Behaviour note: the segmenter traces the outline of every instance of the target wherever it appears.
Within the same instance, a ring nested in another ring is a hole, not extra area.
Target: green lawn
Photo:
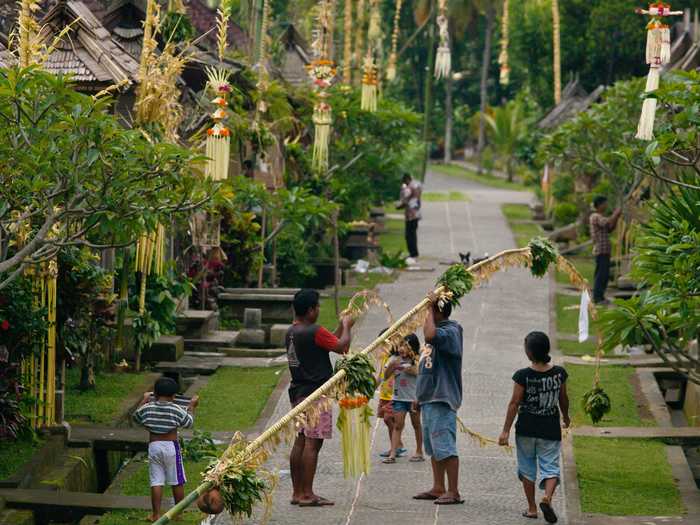
[[[387,219],[385,223],[385,229],[379,236],[379,244],[381,248],[385,253],[394,254],[401,251],[406,252],[407,248],[406,247],[404,235],[404,219]]]
[[[4,479],[13,474],[32,457],[33,454],[42,443],[41,441],[33,441],[29,439],[21,439],[17,441],[12,441],[0,440],[0,479]]]
[[[477,182],[494,188],[518,190],[524,191],[529,189],[525,185],[515,182],[511,182],[496,176],[487,173],[480,175],[470,170],[454,165],[431,164],[430,167],[431,170],[445,175],[458,177]]]
[[[586,513],[600,513],[610,515],[644,515],[659,516],[678,515],[683,512],[683,505],[666,456],[665,445],[659,442],[647,440],[596,438],[592,437],[575,437],[573,443],[581,497],[581,510]]]
[[[528,245],[531,239],[542,235],[542,229],[537,224],[531,223],[510,223],[510,227],[516,240],[516,245],[519,247],[524,247]]]
[[[557,331],[559,333],[578,334],[578,325],[580,297],[575,295],[556,294],[556,301]],[[591,332],[593,332],[593,320],[589,319]]]
[[[580,344],[578,341],[574,341],[559,339],[557,342],[557,347],[564,355],[571,356],[594,355],[596,350],[596,343],[590,340]]]
[[[149,523],[146,518],[150,513],[149,511],[125,510],[123,511],[111,511],[101,516],[98,521],[99,525],[125,525],[129,523]],[[189,510],[179,516],[175,522],[179,525],[199,525],[206,516],[198,510],[194,504]],[[162,509],[163,513],[167,510],[167,506],[163,505]]]
[[[271,393],[278,383],[281,376],[282,367],[270,368],[247,368],[225,367],[218,370],[198,393],[200,397],[200,403],[195,414],[195,428],[206,431],[221,431],[246,430],[253,426],[264,407]]]
[[[508,221],[521,220],[532,220],[532,214],[530,210],[528,205],[524,204],[501,204],[501,209],[504,215]]]
[[[462,192],[454,191],[448,192],[427,192],[422,194],[422,200],[428,202],[437,202],[458,201],[467,202],[471,201],[470,196]]]
[[[126,398],[138,389],[145,388],[145,373],[97,373],[96,378],[96,385],[95,389],[83,392],[78,389],[80,378],[80,370],[76,368],[66,370],[67,382],[67,390],[65,402],[65,419],[71,423],[81,423],[110,424],[121,415],[120,411]]]
[[[611,410],[598,425],[602,427],[611,426],[656,426],[654,419],[641,419],[634,395],[634,388],[630,379],[635,373],[634,368],[625,366],[605,365],[600,368],[600,384],[611,399]],[[565,366],[569,374],[567,390],[570,401],[570,415],[574,426],[592,425],[590,419],[583,411],[581,400],[586,391],[591,389],[593,382],[595,367],[590,365],[574,365],[570,364]]]
[[[577,257],[568,258],[574,265],[582,276],[586,278],[592,287],[595,263],[592,257]],[[563,284],[569,284],[569,280],[565,273],[557,272],[556,277],[557,282]]]

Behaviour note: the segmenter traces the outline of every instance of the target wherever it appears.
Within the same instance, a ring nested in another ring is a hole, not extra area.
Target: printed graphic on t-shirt
[[[531,376],[526,378],[526,386],[525,407],[526,411],[532,414],[540,416],[553,416],[558,414],[558,400],[562,382],[562,378],[561,374],[547,376]]]
[[[294,368],[299,367],[300,363],[296,353],[294,339],[294,335],[290,333],[289,340],[289,344],[287,350],[287,355],[289,367]]]
[[[419,361],[419,366],[423,364],[425,369],[432,369],[432,355],[433,349],[431,345],[426,344],[422,349]]]

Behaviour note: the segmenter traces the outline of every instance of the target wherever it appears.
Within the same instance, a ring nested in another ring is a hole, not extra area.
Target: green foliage
[[[146,282],[146,309],[149,313],[150,320],[158,324],[159,334],[171,334],[175,332],[178,306],[183,297],[189,296],[193,289],[193,285],[185,274],[177,275],[174,270],[168,270],[160,275],[149,275]],[[139,279],[134,278],[129,289],[130,309],[134,311],[138,311],[140,284]]]
[[[552,213],[555,224],[561,226],[568,225],[576,222],[579,216],[579,209],[575,204],[568,202],[560,202],[555,205]]]
[[[582,401],[582,405],[584,412],[590,416],[592,423],[597,424],[602,419],[604,415],[610,412],[611,408],[610,398],[600,386],[596,385],[583,396]]]
[[[604,92],[603,100],[561,125],[543,139],[539,151],[540,157],[550,162],[554,161],[559,165],[553,183],[553,195],[559,202],[575,200],[573,193],[576,178],[590,188],[605,182],[613,202],[621,200],[624,195],[628,193],[635,182],[633,171],[625,157],[638,158],[642,151],[642,143],[634,138],[640,109],[640,94],[643,90],[643,81],[638,79],[618,83]]]
[[[256,469],[240,465],[231,465],[226,470],[222,477],[221,484],[219,488],[225,507],[234,518],[250,517],[252,513],[254,505],[264,500],[265,493],[268,489],[267,483],[257,476]]]
[[[169,11],[165,15],[161,22],[159,29],[163,41],[167,42],[182,43],[191,40],[195,35],[195,30],[189,18],[184,14],[173,11]]]
[[[35,68],[21,69],[0,69],[0,121],[5,123],[0,129],[0,216],[4,228],[17,228],[23,214],[31,214],[29,238],[23,250],[12,249],[0,259],[0,273],[12,270],[23,261],[48,257],[68,246],[89,243],[104,245],[129,243],[159,222],[170,223],[173,213],[188,211],[208,200],[214,191],[215,183],[201,177],[200,167],[194,162],[200,158],[191,151],[165,141],[151,140],[141,130],[125,129],[111,113],[111,101],[104,97],[99,99],[78,93],[67,79]]]
[[[331,154],[331,167],[338,166],[326,175],[309,175],[310,171],[302,169],[308,165],[308,159],[294,164],[298,169],[288,170],[287,177],[290,185],[300,185],[317,194],[323,194],[341,206],[341,220],[363,218],[370,206],[397,197],[401,176],[405,173],[415,174],[422,147],[416,142],[421,117],[390,97],[383,97],[376,113],[360,110],[360,90],[339,85],[330,90],[329,102],[333,108],[334,119]],[[307,109],[299,111],[307,128],[312,131],[311,110],[313,101],[299,94],[297,101]],[[310,148],[305,154],[310,156]]]
[[[522,102],[516,99],[508,102],[502,106],[493,108],[493,113],[484,115],[489,128],[489,140],[492,146],[505,164],[509,182],[513,180],[515,165],[515,155],[526,133],[529,122],[525,118]]]
[[[530,269],[533,276],[538,277],[545,277],[550,265],[556,262],[558,256],[558,252],[555,246],[548,240],[542,237],[537,237],[530,241],[529,246],[532,260]]]
[[[180,445],[182,452],[182,456],[184,460],[196,462],[208,459],[215,459],[218,455],[217,447],[210,432],[205,432],[195,429],[191,438],[187,442],[180,437]]]
[[[27,277],[19,277],[6,287],[0,290],[0,330],[2,345],[6,347],[9,352],[9,362],[19,362],[20,358],[31,354],[34,350],[34,342],[40,340],[47,330],[46,315],[46,308],[35,305],[35,296],[33,292],[31,279]],[[4,276],[0,275],[0,280]]]
[[[466,268],[463,264],[453,264],[444,272],[437,282],[437,286],[443,286],[452,293],[451,304],[459,306],[461,298],[470,292],[473,287],[474,277]]]
[[[379,262],[381,266],[388,268],[397,269],[401,269],[406,268],[407,265],[405,260],[407,256],[403,250],[399,250],[393,253],[382,250],[379,257]]]
[[[160,324],[152,316],[150,312],[147,310],[140,314],[136,315],[133,319],[132,324],[135,341],[134,341],[137,352],[141,353],[147,350],[161,335]]]
[[[29,438],[14,440],[0,440],[0,479],[5,479],[13,474],[23,465],[29,461],[42,442],[38,440]]]
[[[364,396],[371,400],[376,389],[376,382],[374,366],[369,356],[359,353],[336,360],[334,370],[335,374],[341,370],[345,370],[346,374],[344,379],[345,383],[346,394],[351,397],[358,396]]]

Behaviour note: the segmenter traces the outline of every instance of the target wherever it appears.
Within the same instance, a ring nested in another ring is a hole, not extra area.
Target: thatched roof
[[[307,42],[292,24],[289,24],[287,28],[281,36],[280,41],[284,46],[285,51],[279,71],[283,79],[294,85],[303,85],[310,82],[305,66],[309,64],[311,60]]]
[[[15,56],[0,42],[0,68],[4,67],[8,67],[15,64],[16,60]]]
[[[580,84],[578,78],[574,78],[567,84],[562,92],[562,98],[560,103],[552,108],[538,123],[538,127],[542,129],[551,129],[557,127],[581,112],[586,110],[599,99],[605,88],[603,85],[597,87],[590,95]]]
[[[700,69],[700,16],[697,9],[694,11],[691,18],[691,10],[685,9],[683,21],[676,24],[676,35],[672,44],[671,53],[671,59],[668,65],[664,67],[664,71],[673,70],[691,71]]]
[[[82,1],[74,0],[58,1],[50,10],[41,21],[47,42],[51,43],[53,38],[57,35],[69,24],[73,24],[70,31],[58,44],[44,65],[45,69],[57,74],[70,74],[80,84],[87,84],[97,89],[124,81],[130,82],[134,80],[138,71],[138,62],[113,38],[111,33],[103,26]]]

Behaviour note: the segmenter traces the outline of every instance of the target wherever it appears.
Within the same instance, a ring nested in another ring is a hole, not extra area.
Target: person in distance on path
[[[595,272],[594,277],[593,300],[595,304],[606,304],[605,294],[610,276],[611,252],[610,233],[614,230],[621,214],[621,209],[617,208],[609,218],[604,215],[607,208],[607,198],[603,196],[596,196],[593,201],[594,212],[591,214],[589,219],[591,239],[593,243],[593,254],[595,258]]]

